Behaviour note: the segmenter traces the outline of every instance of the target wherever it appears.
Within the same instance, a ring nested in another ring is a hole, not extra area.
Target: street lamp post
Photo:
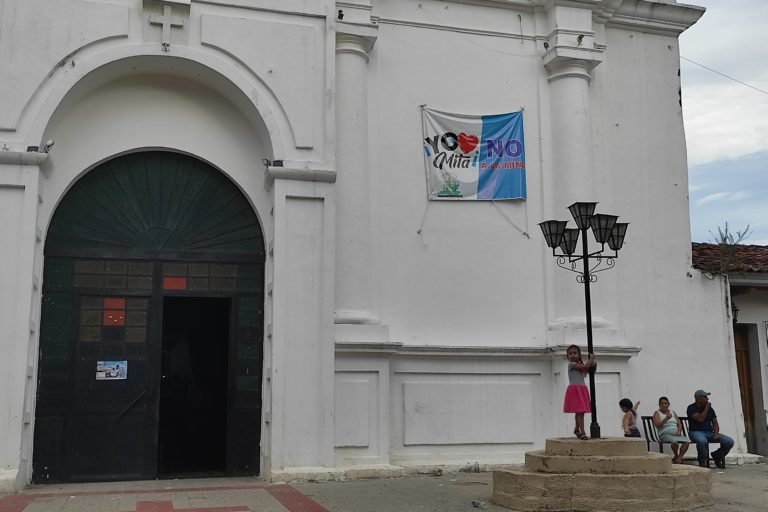
[[[586,315],[587,349],[588,353],[593,353],[590,283],[597,280],[596,273],[612,268],[623,244],[629,223],[619,223],[617,215],[595,214],[596,202],[577,202],[568,207],[578,228],[567,228],[567,221],[550,220],[539,223],[548,247],[552,248],[553,256],[557,258],[557,265],[576,274],[577,282],[584,284],[584,291]],[[590,437],[594,439],[600,438],[600,428],[597,417],[596,398],[594,376],[595,368],[591,367],[589,373],[591,412]],[[587,234],[591,228],[596,242],[601,245],[600,250],[590,253]],[[580,236],[582,251],[579,255],[575,250]],[[606,253],[606,244],[613,253]],[[582,269],[578,268],[578,262],[582,262]],[[561,254],[556,252],[559,247]]]

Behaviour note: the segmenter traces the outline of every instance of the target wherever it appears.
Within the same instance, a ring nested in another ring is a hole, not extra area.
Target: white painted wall
[[[545,344],[545,297],[541,294],[543,266],[552,262],[545,260],[536,222],[541,219],[540,120],[538,83],[543,71],[532,41],[466,35],[446,30],[429,30],[386,22],[381,12],[379,39],[372,53],[371,66],[372,158],[372,195],[374,214],[376,273],[379,277],[382,322],[390,326],[391,339],[408,344],[487,345],[497,346]],[[519,228],[530,233],[530,238],[522,235],[490,202],[426,202],[422,153],[421,115],[418,106],[424,104],[435,109],[466,113],[496,113],[514,111],[524,107],[528,201],[510,201],[497,204]],[[471,55],[472,68],[461,63]],[[483,51],[481,47],[495,47],[499,51]],[[419,12],[413,3],[409,15]],[[510,24],[517,14],[509,12]]]
[[[220,168],[242,188],[260,218],[272,254],[267,263],[263,463],[267,476],[337,471],[353,465],[498,463],[521,460],[525,451],[542,445],[546,436],[569,434],[572,420],[561,413],[564,344],[585,342],[582,290],[571,275],[557,268],[535,224],[553,215],[568,218],[561,179],[632,224],[616,269],[601,275],[592,289],[596,344],[601,360],[598,378],[600,422],[605,434],[618,434],[618,398],[641,399],[648,414],[659,395],[668,394],[678,411],[687,405],[695,388],[713,388],[724,432],[740,432],[740,411],[723,283],[691,271],[684,133],[679,104],[677,33],[696,20],[699,11],[665,2],[627,0],[611,17],[603,10],[609,2],[573,2],[554,13],[547,2],[359,1],[350,3],[262,0],[244,2],[192,1],[190,7],[172,5],[185,27],[171,29],[169,52],[163,52],[161,29],[148,21],[163,8],[161,0],[29,0],[1,3],[0,56],[14,79],[13,93],[0,98],[0,147],[21,156],[27,147],[52,138],[56,144],[42,166],[2,167],[0,191],[12,207],[0,221],[0,233],[24,241],[18,252],[2,251],[0,278],[29,298],[0,341],[15,357],[1,365],[3,389],[17,389],[3,397],[0,425],[9,427],[0,450],[0,471],[21,471],[20,481],[29,480],[30,428],[23,435],[19,415],[34,408],[35,384],[23,374],[35,375],[37,338],[28,334],[38,315],[42,243],[33,243],[36,230],[42,239],[56,204],[77,179],[100,162],[124,152],[160,147],[192,154]],[[498,203],[426,203],[419,104],[460,113],[485,114],[524,109],[528,200]],[[360,152],[370,206],[337,193],[348,169],[336,168],[337,151],[360,136],[359,124],[368,128],[367,151]],[[343,274],[344,298],[364,297],[367,304],[343,304],[345,309],[369,311],[377,329],[333,329],[335,287]],[[364,35],[364,59],[336,75],[336,30]],[[570,116],[589,115],[592,132],[572,155],[567,148],[570,96],[585,100]],[[336,268],[339,245],[365,241],[369,272]],[[336,125],[335,116],[347,113],[336,93],[367,88],[367,108],[354,108],[364,119]],[[586,54],[596,57],[575,81],[554,81],[553,59],[583,59]],[[336,201],[347,216],[369,215],[370,231],[355,237],[363,222],[337,222]],[[569,175],[568,158],[578,159],[583,176]],[[266,175],[262,158],[284,161]],[[1,291],[0,306],[17,305],[11,294]],[[346,10],[345,24],[335,22],[339,6]],[[544,40],[557,52],[545,55]]]

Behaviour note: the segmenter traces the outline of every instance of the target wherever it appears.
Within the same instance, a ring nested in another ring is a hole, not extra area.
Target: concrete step
[[[605,456],[622,455],[629,456],[633,455],[640,456],[644,455],[648,453],[647,446],[644,440],[637,438],[617,438],[613,437],[596,439],[582,440],[574,438],[550,438],[546,440],[545,448],[545,452],[550,455],[573,456]]]
[[[583,456],[561,455],[550,455],[544,451],[526,452],[526,469],[548,473],[580,473],[603,474],[657,474],[669,472],[672,467],[671,458],[664,454],[646,452],[642,455],[612,455],[608,456],[600,455]]]
[[[493,493],[492,500],[496,504],[519,511],[531,512],[546,511],[550,512],[582,510],[612,512],[624,512],[630,510],[634,512],[685,511],[712,504],[711,491],[711,471],[699,467],[675,465],[667,473],[655,474],[593,474],[587,473],[567,474],[545,473],[528,469],[494,471]]]

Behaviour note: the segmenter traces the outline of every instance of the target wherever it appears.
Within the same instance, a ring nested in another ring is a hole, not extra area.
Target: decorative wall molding
[[[612,28],[634,30],[672,36],[677,36],[696,22],[704,14],[704,8],[692,5],[670,4],[644,0],[591,0],[587,2],[566,0],[555,2],[551,0],[522,1],[510,0],[445,0],[449,2],[513,10],[523,13],[538,12],[550,5],[559,5],[592,9],[594,21]],[[511,33],[450,25],[387,17],[374,17],[381,24],[399,25],[427,29],[440,30],[477,35],[528,40],[544,39],[544,34],[529,34]]]
[[[542,347],[538,346],[505,347],[485,346],[452,346],[430,345],[405,345],[399,342],[369,343],[347,342],[335,342],[336,354],[371,354],[404,356],[497,358],[502,357],[511,358],[555,359],[564,356],[567,345],[561,345]],[[629,359],[639,354],[642,348],[634,346],[595,345],[595,351],[598,356],[625,358]]]
[[[317,169],[293,167],[281,167],[267,166],[267,176],[271,182],[277,179],[281,179],[301,181],[310,181],[330,183],[335,183],[336,179],[336,171],[327,169]]]
[[[0,164],[13,165],[36,165],[38,166],[44,163],[48,157],[48,153],[32,152],[8,151],[0,151]]]

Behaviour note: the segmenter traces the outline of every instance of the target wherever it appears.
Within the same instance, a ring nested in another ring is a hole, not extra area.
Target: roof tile
[[[755,273],[768,272],[768,246],[752,245],[725,245],[705,243],[692,243],[693,267],[705,271],[725,271]]]

